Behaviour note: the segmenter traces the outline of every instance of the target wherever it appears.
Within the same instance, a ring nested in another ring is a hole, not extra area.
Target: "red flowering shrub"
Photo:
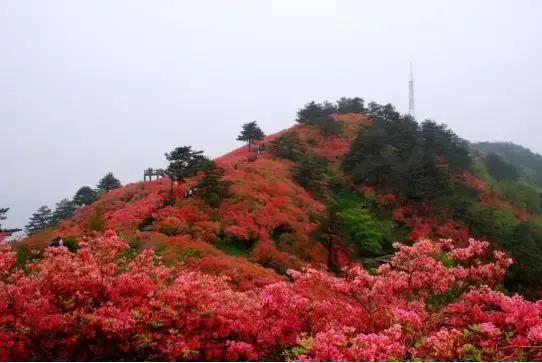
[[[541,359],[539,347],[542,340],[542,302],[531,303],[518,296],[508,297],[489,288],[497,285],[511,261],[499,251],[488,256],[486,242],[471,240],[467,247],[457,249],[448,239],[435,243],[424,239],[411,247],[397,244],[397,252],[389,262],[372,273],[357,266],[346,270],[342,278],[318,270],[290,271],[293,282],[280,282],[275,274],[260,270],[250,273],[249,263],[234,259],[229,263],[217,257],[166,267],[150,248],[131,258],[126,253],[130,246],[111,232],[107,232],[102,237],[82,240],[75,254],[63,247],[47,249],[43,258],[28,264],[26,273],[15,266],[16,253],[3,244],[0,253],[0,360],[273,360],[282,359],[319,360],[387,360],[391,359],[462,360],[469,359],[500,360]],[[216,276],[222,267],[233,275],[245,275],[249,278],[240,284],[231,284],[228,276]]]
[[[215,256],[207,256],[191,262],[190,267],[197,271],[212,275],[229,277],[229,283],[234,286],[237,290],[246,291],[256,288],[260,288],[270,284],[278,282],[283,279],[271,269],[265,268],[257,264],[251,263],[244,258],[240,257],[234,257],[226,255],[219,255]]]

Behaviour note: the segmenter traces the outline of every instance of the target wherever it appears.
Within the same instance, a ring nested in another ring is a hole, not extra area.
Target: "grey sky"
[[[433,118],[446,123],[461,136],[471,140],[513,140],[541,153],[540,133],[542,86],[542,1],[264,1],[88,1],[0,0],[0,151],[2,168],[0,180],[0,207],[11,207],[8,226],[23,226],[32,212],[44,203],[50,206],[64,197],[71,197],[80,185],[94,185],[107,171],[112,171],[125,183],[140,180],[143,168],[165,166],[164,152],[189,143],[215,157],[239,145],[235,138],[242,123],[257,120],[268,134],[291,125],[298,107],[311,100],[334,100],[342,96],[360,96],[368,100],[393,103],[405,113],[408,105],[408,63],[414,62],[416,85],[416,109],[418,118]]]

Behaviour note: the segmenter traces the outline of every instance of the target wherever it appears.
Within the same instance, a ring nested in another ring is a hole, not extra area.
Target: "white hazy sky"
[[[241,124],[256,119],[269,134],[293,124],[297,108],[311,100],[334,100],[342,96],[360,96],[368,100],[393,103],[403,112],[408,111],[408,62],[414,63],[416,83],[416,112],[419,119],[432,118],[446,123],[461,136],[470,140],[511,140],[542,153],[540,139],[542,108],[542,1],[320,1],[316,0],[252,1],[110,1],[0,0],[0,207],[11,207],[7,226],[24,226],[30,214],[42,204],[52,206],[63,197],[71,197],[81,185],[94,185],[107,171],[112,171],[125,183],[140,180],[144,167],[165,167],[164,152],[186,143],[205,150],[209,156],[217,156],[239,145],[235,140]]]

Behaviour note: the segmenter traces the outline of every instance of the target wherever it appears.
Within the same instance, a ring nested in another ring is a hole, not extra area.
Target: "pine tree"
[[[51,226],[52,218],[52,210],[45,205],[39,208],[31,217],[29,223],[25,227],[26,232],[29,234],[33,234],[38,232]]]
[[[247,141],[249,150],[251,149],[251,145],[256,141],[262,140],[265,136],[262,130],[258,126],[256,121],[252,121],[243,125],[241,133],[237,138],[238,141]]]
[[[73,202],[79,206],[88,205],[93,203],[97,198],[97,194],[93,189],[88,186],[82,186],[76,193],[73,199]]]
[[[363,99],[358,97],[352,98],[347,98],[343,97],[337,101],[338,108],[338,112],[341,113],[361,113],[366,112],[366,110],[364,106],[364,101]]]
[[[294,161],[301,159],[306,152],[306,147],[302,143],[297,134],[293,132],[289,132],[276,138],[276,139],[271,142],[270,149],[271,152],[274,156]]]
[[[332,202],[326,206],[325,215],[321,220],[319,225],[315,232],[322,243],[325,247],[327,251],[327,265],[330,270],[334,268],[333,253],[335,246],[337,238],[339,226],[338,213],[338,209],[336,203]]]
[[[198,194],[200,195],[203,200],[213,207],[218,207],[223,199],[227,198],[229,194],[228,190],[230,182],[223,180],[224,170],[216,166],[214,162],[210,162],[208,166],[204,170],[204,176],[196,186]]]
[[[9,210],[9,208],[0,208],[0,221],[6,220],[7,219],[6,215]],[[0,224],[0,231],[1,229],[1,222]]]
[[[301,158],[294,166],[292,172],[294,178],[298,183],[315,197],[319,199],[327,199],[329,190],[328,185],[329,180],[328,169],[328,161],[319,155],[314,153],[310,153]]]
[[[307,123],[312,124],[324,120],[328,119],[330,115],[337,112],[337,106],[327,101],[325,101],[321,104],[312,101],[304,106],[304,107],[297,112],[297,117],[296,121],[300,123]]]
[[[108,192],[115,189],[120,188],[122,185],[120,181],[113,175],[114,174],[110,172],[104,176],[99,182],[97,186],[97,188]]]
[[[1,223],[0,224],[0,234],[2,234],[5,236],[9,236],[14,233],[21,231],[22,230],[17,228],[11,229],[3,229]],[[9,208],[0,208],[0,222],[7,219],[7,217],[6,215],[9,210]],[[1,236],[0,238],[1,240]]]
[[[203,155],[203,151],[196,151],[192,150],[191,146],[184,146],[182,147],[178,147],[170,153],[166,153],[166,158],[170,163],[164,173],[171,178],[171,179],[180,183],[183,183],[187,177],[193,176],[199,171],[203,169],[211,161]]]
[[[77,209],[76,203],[68,199],[63,199],[56,204],[56,208],[52,215],[51,222],[52,225],[56,225],[62,220],[70,218]]]

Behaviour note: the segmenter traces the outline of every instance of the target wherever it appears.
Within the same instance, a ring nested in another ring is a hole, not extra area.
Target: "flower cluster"
[[[239,265],[239,273],[246,269],[248,276],[260,276],[258,281],[231,283],[232,276],[221,276],[216,269],[232,270],[235,266],[220,260],[220,256],[208,256],[199,261],[166,266],[152,250],[147,249],[134,257],[127,253],[129,245],[112,232],[106,232],[103,236],[83,240],[75,254],[63,247],[47,249],[42,259],[27,263],[24,271],[16,266],[16,253],[4,244],[0,250],[0,360],[318,360],[480,360],[538,360],[542,357],[537,349],[542,341],[542,303],[529,302],[518,296],[509,297],[490,288],[498,283],[510,261],[503,253],[488,254],[486,242],[471,240],[468,247],[456,249],[450,240],[418,242],[412,246],[396,245],[397,251],[390,262],[371,272],[359,266],[350,267],[339,277],[315,269],[289,270],[290,282],[266,271],[249,272],[248,262]]]

